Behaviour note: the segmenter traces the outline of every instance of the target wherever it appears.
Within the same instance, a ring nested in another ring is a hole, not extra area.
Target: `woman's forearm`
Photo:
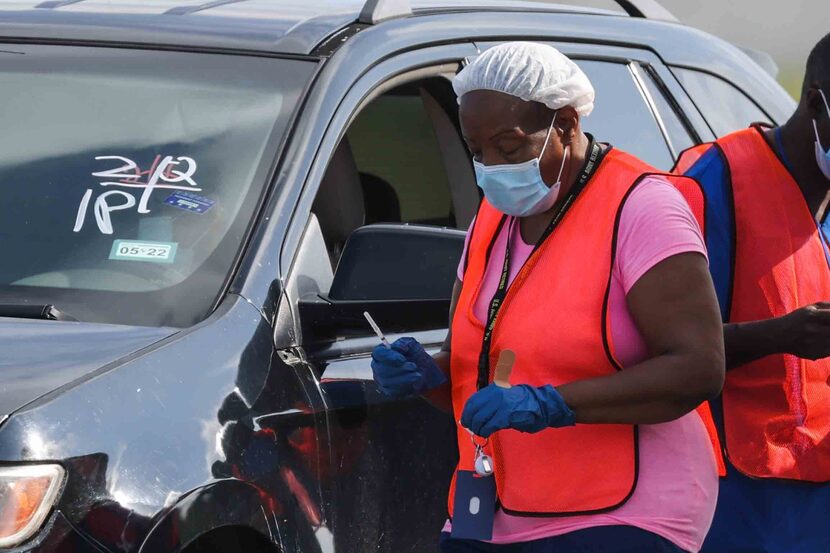
[[[437,364],[445,374],[447,382],[441,386],[427,391],[422,396],[435,406],[440,409],[448,412],[452,412],[451,384],[450,375],[450,352],[443,349],[433,356]]]
[[[422,395],[437,408],[451,413],[453,409],[452,400],[451,369],[450,371],[452,334],[451,329],[456,307],[462,290],[462,280],[456,279],[452,293],[448,321],[448,331],[440,351],[433,356],[435,361],[446,377],[447,382],[438,388],[428,391]]]
[[[697,407],[700,403],[717,395],[723,384],[722,359],[716,347],[705,353],[671,354],[661,355],[608,376],[577,381],[557,387],[565,402],[575,413],[577,423],[598,424],[653,424],[671,421],[684,415]],[[688,378],[677,379],[677,374],[689,374]]]
[[[568,406],[574,411],[578,423],[601,424],[654,424],[673,420],[691,411],[704,401],[714,397],[720,392],[724,379],[723,330],[715,293],[704,257],[693,252],[670,257],[654,266],[637,281],[627,295],[627,304],[648,348],[653,354],[650,359],[607,376],[568,383],[557,388]]]

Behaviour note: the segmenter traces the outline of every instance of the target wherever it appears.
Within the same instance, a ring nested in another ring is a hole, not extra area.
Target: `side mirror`
[[[300,303],[300,315],[305,333],[318,337],[368,334],[370,330],[363,315],[368,310],[384,331],[389,333],[443,328],[447,327],[450,302],[458,264],[464,246],[465,232],[453,229],[413,225],[378,224],[359,228],[349,237],[337,266],[329,294],[303,299]]]

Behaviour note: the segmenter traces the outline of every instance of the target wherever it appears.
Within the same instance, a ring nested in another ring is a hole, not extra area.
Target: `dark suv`
[[[373,382],[368,357],[377,340],[362,317],[368,310],[391,337],[408,333],[433,348],[444,340],[450,291],[463,240],[480,198],[459,128],[451,78],[468,59],[500,41],[522,39],[551,43],[580,64],[597,88],[596,110],[583,124],[597,136],[667,171],[681,150],[756,121],[782,123],[795,105],[769,74],[769,59],[677,23],[653,1],[618,0],[627,13],[527,2],[370,0],[365,6],[345,0],[7,0],[0,5],[0,431],[0,550],[77,552],[416,552],[433,550],[445,515],[445,492],[455,456],[452,419],[417,396],[396,402],[383,396]]]

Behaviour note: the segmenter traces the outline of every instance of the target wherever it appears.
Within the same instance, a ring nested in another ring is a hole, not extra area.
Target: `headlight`
[[[16,546],[30,538],[38,531],[57,499],[64,477],[64,469],[58,465],[32,465],[28,466],[0,466],[0,548]]]

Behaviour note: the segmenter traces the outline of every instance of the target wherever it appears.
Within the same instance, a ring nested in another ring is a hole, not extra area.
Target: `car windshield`
[[[0,303],[52,304],[82,321],[158,326],[188,326],[205,317],[214,307],[227,282],[263,195],[263,188],[292,113],[315,67],[308,61],[235,55],[38,45],[0,46],[0,242]]]

